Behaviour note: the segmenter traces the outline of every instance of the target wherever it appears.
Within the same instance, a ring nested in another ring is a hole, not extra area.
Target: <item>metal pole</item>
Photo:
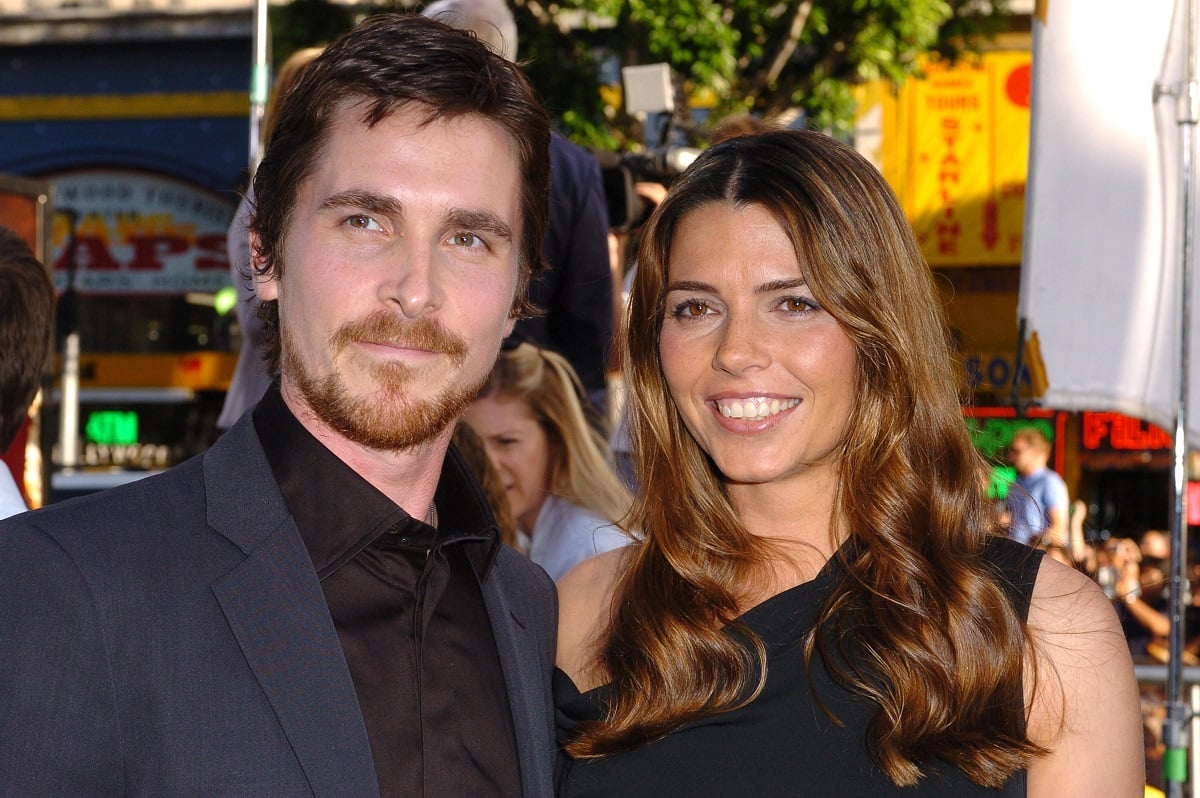
[[[67,285],[58,303],[58,321],[61,328],[63,346],[59,416],[59,453],[58,464],[63,472],[72,474],[79,465],[79,435],[80,335],[78,331],[77,309],[79,297],[77,288],[78,276],[78,263],[77,258],[79,213],[73,208],[63,207],[57,212],[67,219],[68,234],[63,257],[67,266]],[[53,483],[52,478],[47,501],[52,501]]]
[[[1016,413],[1017,418],[1023,418],[1025,409],[1020,396],[1020,390],[1021,374],[1024,369],[1024,353],[1027,328],[1027,319],[1022,315],[1018,320],[1018,333],[1014,359],[1014,371],[1011,389],[1011,401]]]
[[[1185,731],[1190,713],[1182,694],[1183,617],[1189,585],[1186,575],[1187,537],[1186,533],[1187,437],[1188,400],[1189,396],[1192,270],[1194,225],[1194,171],[1196,148],[1196,126],[1200,119],[1200,85],[1197,80],[1195,27],[1197,16],[1197,0],[1189,0],[1186,17],[1186,55],[1184,83],[1177,97],[1177,118],[1181,134],[1182,180],[1181,214],[1182,236],[1179,302],[1180,335],[1178,400],[1174,438],[1174,502],[1171,517],[1172,545],[1170,559],[1170,581],[1169,612],[1171,623],[1168,642],[1170,654],[1167,677],[1167,718],[1164,727],[1164,780],[1168,797],[1183,798],[1183,787],[1187,777],[1187,752]]]
[[[1189,723],[1190,737],[1191,761],[1196,762],[1200,757],[1200,686],[1192,684],[1190,688],[1190,705],[1191,715]],[[1191,798],[1200,798],[1200,780],[1193,779],[1190,791]]]
[[[79,437],[79,378],[80,337],[77,331],[72,330],[65,337],[61,380],[60,407],[60,463],[62,471],[66,473],[73,473],[79,463],[78,443]]]
[[[250,92],[249,140],[248,158],[249,174],[253,176],[261,157],[261,128],[268,93],[269,79],[268,46],[268,35],[269,29],[267,0],[254,0],[254,42]]]

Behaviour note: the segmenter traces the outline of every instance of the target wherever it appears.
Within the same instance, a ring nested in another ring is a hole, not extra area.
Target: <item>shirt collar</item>
[[[320,578],[325,578],[382,535],[406,548],[435,549],[451,543],[468,543],[466,550],[481,579],[486,578],[500,545],[498,528],[482,490],[453,445],[447,452],[435,494],[438,522],[436,529],[411,516],[336,456],[301,425],[281,397],[277,382],[268,390],[254,411],[253,421],[273,473]]]

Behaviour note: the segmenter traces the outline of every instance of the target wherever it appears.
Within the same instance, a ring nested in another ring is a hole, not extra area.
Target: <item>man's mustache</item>
[[[406,320],[386,311],[378,311],[365,318],[345,323],[331,336],[331,345],[336,352],[351,344],[360,342],[383,344],[445,354],[458,363],[465,358],[468,346],[462,338],[449,331],[438,321],[427,318]]]

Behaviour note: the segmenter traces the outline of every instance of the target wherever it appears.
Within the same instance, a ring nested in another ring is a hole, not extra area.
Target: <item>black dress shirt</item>
[[[413,518],[329,451],[295,419],[275,387],[269,390],[254,412],[254,423],[275,476],[317,572],[356,689],[383,796],[517,796],[522,793],[515,737],[502,669],[481,589],[500,542],[492,514],[479,488],[454,448],[447,454],[435,496],[437,528]]]

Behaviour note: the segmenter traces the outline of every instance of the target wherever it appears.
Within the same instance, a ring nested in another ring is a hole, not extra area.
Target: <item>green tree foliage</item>
[[[716,116],[746,112],[769,118],[787,110],[803,109],[808,126],[844,132],[853,118],[852,85],[880,77],[899,82],[916,71],[920,55],[934,51],[953,58],[977,47],[1006,23],[1007,0],[709,0],[512,0],[518,11],[523,56],[530,61],[530,73],[565,128],[577,138],[608,147],[630,121],[602,105],[595,91],[596,63],[584,41],[616,55],[622,66],[666,61],[691,91],[706,90],[717,98]],[[616,24],[580,35],[561,29],[562,9],[585,11]]]
[[[602,148],[618,149],[620,142],[610,109],[606,109],[599,88],[602,82],[599,65],[587,41],[546,15],[539,6],[518,1],[513,8],[519,32],[519,59],[559,128],[578,141]]]

